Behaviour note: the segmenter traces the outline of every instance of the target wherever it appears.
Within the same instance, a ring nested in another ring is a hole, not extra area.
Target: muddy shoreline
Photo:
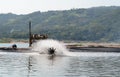
[[[94,46],[90,47],[81,46],[71,45],[66,45],[67,48],[72,52],[116,52],[120,53],[120,47],[106,47],[100,46],[102,47],[98,46],[100,47],[94,47],[96,46],[92,47]],[[0,46],[0,50],[8,52],[27,52],[25,51],[29,52],[27,51],[31,52],[31,48],[17,48],[15,51],[13,48],[1,47]]]

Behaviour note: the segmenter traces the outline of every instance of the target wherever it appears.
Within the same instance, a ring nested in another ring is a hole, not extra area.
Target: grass
[[[18,39],[6,38],[2,38],[1,40],[0,38],[0,43],[5,43],[18,42],[26,42],[24,43],[28,42],[28,39]]]

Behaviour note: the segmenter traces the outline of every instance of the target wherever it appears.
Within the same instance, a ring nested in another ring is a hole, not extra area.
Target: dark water
[[[120,77],[120,57],[119,55],[115,56],[116,53],[111,53],[114,55],[106,56],[98,56],[100,57],[95,56],[91,56],[92,54],[92,52],[90,56],[61,56],[51,57],[47,55],[40,55],[36,53],[24,53],[6,52],[0,52],[0,77]],[[87,54],[86,52],[85,54]],[[97,52],[96,54],[98,54]],[[117,54],[119,54],[118,52]]]

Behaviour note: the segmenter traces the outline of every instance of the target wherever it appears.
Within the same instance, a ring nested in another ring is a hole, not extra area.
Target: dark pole
[[[29,21],[29,46],[30,48],[32,43],[31,34],[31,21]]]

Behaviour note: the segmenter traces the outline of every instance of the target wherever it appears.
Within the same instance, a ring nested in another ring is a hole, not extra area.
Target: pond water
[[[78,56],[59,56],[51,57],[47,55],[43,54],[33,53],[35,52],[26,53],[8,52],[6,52],[0,51],[0,77],[120,77],[120,53],[91,53],[87,53],[76,52],[78,53],[73,52],[76,54],[82,54]],[[96,56],[99,55],[101,56]],[[89,56],[86,56],[87,55]]]
[[[38,42],[34,45],[33,44],[33,49],[26,52],[20,52],[20,50],[18,54],[17,50],[13,52],[9,52],[0,50],[0,77],[120,77],[120,53],[108,52],[81,52],[81,50],[70,50],[66,49],[64,45],[60,42],[55,40],[43,40]],[[49,48],[50,48],[52,47],[54,48],[56,52],[56,56],[52,57],[47,54]],[[28,44],[19,44],[19,43],[17,44],[18,48],[23,48],[28,47]],[[3,42],[2,46],[0,43],[0,46],[9,47],[13,44],[4,44]],[[42,53],[45,52],[47,52],[43,54],[39,54]]]
[[[29,44],[27,43],[0,43],[0,47],[12,47],[13,44],[16,44],[18,48],[28,48],[29,46]]]

